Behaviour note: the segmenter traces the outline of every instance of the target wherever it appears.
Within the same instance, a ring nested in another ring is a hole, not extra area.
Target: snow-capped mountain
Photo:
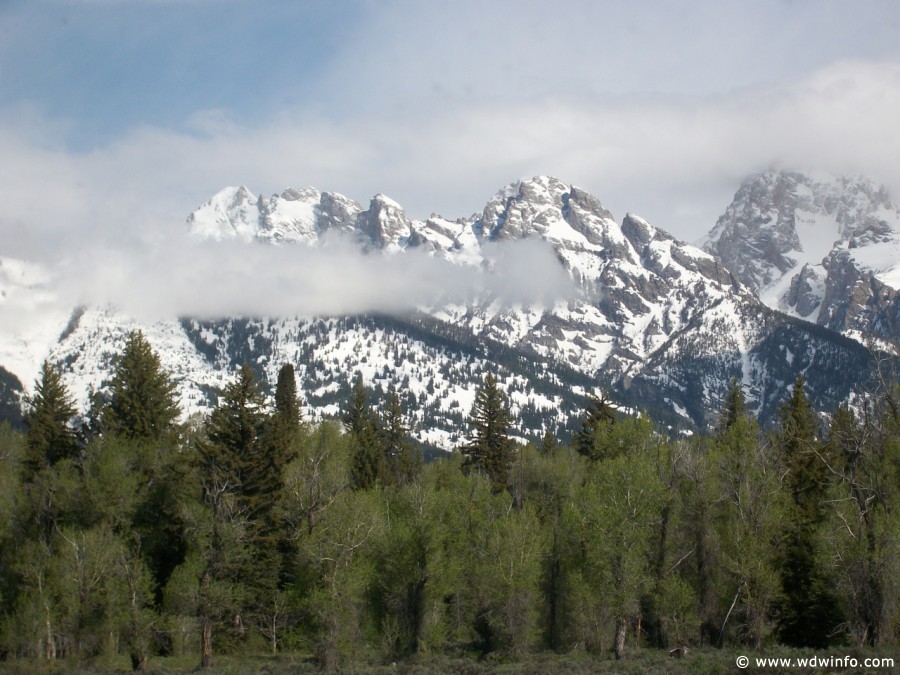
[[[720,260],[629,213],[619,223],[595,196],[548,176],[515,182],[498,192],[479,214],[451,221],[435,215],[423,221],[408,218],[399,204],[380,194],[365,208],[341,195],[305,188],[266,198],[241,187],[225,189],[188,216],[186,237],[315,247],[333,233],[354,239],[371,256],[400,256],[424,253],[442,262],[473,269],[492,265],[498,251],[515,251],[515,241],[532,240],[551,248],[553,270],[529,269],[537,279],[552,272],[568,276],[575,291],[568,296],[514,304],[487,292],[465,304],[435,304],[395,316],[228,318],[206,322],[183,316],[145,326],[112,308],[86,307],[74,312],[61,336],[49,348],[50,357],[66,369],[72,388],[84,402],[89,385],[102,389],[126,332],[141,327],[176,379],[186,412],[207,410],[239,364],[247,360],[272,383],[282,363],[293,362],[310,414],[335,414],[356,371],[378,392],[394,386],[405,396],[418,438],[450,449],[461,440],[476,388],[489,370],[496,373],[521,424],[520,437],[537,437],[547,428],[559,430],[572,422],[584,395],[600,386],[630,408],[645,409],[664,424],[702,428],[713,421],[731,378],[739,379],[763,420],[771,420],[796,374],[805,372],[811,400],[821,409],[831,409],[856,391],[871,368],[870,357],[859,344],[767,308]]]
[[[900,208],[890,198],[885,188],[865,179],[811,177],[800,172],[766,172],[744,181],[732,202],[703,243],[703,249],[715,255],[770,306],[863,341],[874,335],[883,346],[898,339],[900,328]]]

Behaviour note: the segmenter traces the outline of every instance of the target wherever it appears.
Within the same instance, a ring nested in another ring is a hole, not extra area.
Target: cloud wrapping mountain
[[[449,304],[467,305],[477,298],[493,298],[501,305],[552,303],[572,296],[572,282],[549,246],[537,241],[513,242],[505,246],[489,245],[484,249],[485,265],[462,267],[418,249],[399,256],[386,252],[364,252],[357,242],[342,234],[329,234],[315,247],[249,245],[232,241],[219,242],[183,240],[176,245],[150,249],[144,252],[97,250],[91,258],[68,262],[55,278],[56,292],[70,305],[110,304],[146,321],[183,315],[206,319],[236,316],[294,316],[309,317],[378,312],[401,312]]]

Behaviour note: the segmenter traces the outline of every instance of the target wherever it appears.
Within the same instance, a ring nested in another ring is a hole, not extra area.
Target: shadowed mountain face
[[[553,178],[540,177],[511,184],[496,194],[478,215],[450,221],[435,215],[426,220],[410,220],[398,203],[378,194],[365,209],[346,197],[309,188],[292,189],[265,199],[242,187],[225,189],[188,216],[188,232],[195,239],[318,248],[335,236],[351,239],[364,255],[403,261],[403,256],[424,255],[449,268],[480,273],[492,269],[517,270],[516,277],[532,287],[525,301],[488,287],[464,302],[436,302],[393,314],[304,318],[223,318],[209,322],[181,316],[145,325],[111,307],[87,307],[74,314],[63,336],[48,347],[52,359],[63,364],[74,392],[83,402],[89,387],[102,388],[110,373],[112,359],[130,329],[141,328],[176,379],[186,413],[206,410],[239,364],[248,361],[271,383],[283,362],[293,363],[309,414],[336,414],[356,371],[377,391],[397,387],[411,413],[416,437],[449,449],[462,441],[475,390],[487,372],[495,372],[521,425],[520,438],[539,437],[545,429],[566,431],[586,394],[601,387],[627,406],[648,411],[660,422],[674,427],[703,428],[713,422],[731,378],[737,378],[764,421],[772,419],[787,387],[800,372],[805,373],[809,395],[820,409],[832,409],[863,383],[871,367],[868,354],[857,344],[833,332],[771,310],[718,257],[682,242],[631,213],[618,223],[595,196]],[[561,276],[568,280],[569,292],[533,293]],[[522,243],[548,249],[553,255],[531,257]]]

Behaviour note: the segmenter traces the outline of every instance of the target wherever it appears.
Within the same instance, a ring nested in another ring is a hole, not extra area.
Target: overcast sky
[[[363,203],[380,191],[400,202],[414,219],[437,212],[451,219],[479,211],[496,190],[518,178],[548,173],[593,192],[620,221],[629,210],[684,239],[695,240],[713,226],[744,176],[773,166],[867,174],[900,194],[900,3],[893,0],[747,0],[637,1],[419,0],[0,0],[0,255],[39,257],[46,251],[100,241],[110,247],[172,236],[183,229],[186,215],[223,186],[243,184],[264,195],[308,185],[345,194]]]

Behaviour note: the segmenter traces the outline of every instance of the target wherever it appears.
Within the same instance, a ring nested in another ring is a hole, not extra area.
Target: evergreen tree
[[[604,459],[609,453],[605,441],[610,430],[616,422],[615,411],[604,396],[598,397],[591,395],[582,422],[581,428],[576,434],[574,440],[574,446],[577,452],[593,460]]]
[[[552,456],[558,447],[558,440],[548,427],[542,437],[541,443],[537,450],[544,456]]]
[[[720,417],[719,427],[720,431],[728,430],[736,424],[739,419],[748,415],[748,409],[745,396],[736,378],[732,378],[723,406]]]
[[[199,450],[206,470],[216,473],[216,479],[228,492],[245,497],[252,484],[253,463],[261,456],[260,443],[266,419],[264,407],[264,399],[251,367],[245,363],[241,368],[234,382],[226,386],[218,404],[211,414],[207,423],[207,442],[201,442]],[[249,506],[243,499],[243,507]]]
[[[211,515],[208,538],[204,549],[205,567],[201,577],[201,597],[198,610],[202,631],[202,664],[210,665],[212,657],[211,637],[214,624],[228,619],[216,605],[215,592],[206,589],[224,589],[244,579],[245,587],[252,590],[247,601],[241,602],[240,593],[230,594],[231,624],[241,626],[248,612],[251,616],[260,604],[267,604],[276,590],[280,563],[261,531],[261,517],[272,498],[271,475],[263,441],[267,418],[264,398],[251,367],[245,362],[234,381],[225,388],[218,404],[209,417],[205,439],[197,443],[204,500]],[[247,564],[253,559],[252,570]]]
[[[297,458],[304,433],[294,369],[291,364],[284,364],[279,371],[275,393],[275,407],[268,424],[264,455],[259,459],[254,481],[259,489],[259,507],[255,513],[258,523],[255,534],[256,544],[265,558],[279,558],[280,578],[286,580],[295,554],[295,547],[283,526],[284,515],[281,511],[285,486],[285,473],[288,465]]]
[[[779,410],[780,429],[778,438],[787,473],[787,481],[793,498],[802,516],[807,523],[815,522],[819,504],[827,478],[827,468],[822,460],[819,442],[817,436],[818,422],[805,393],[804,380],[801,374],[797,379],[790,397]]]
[[[294,366],[290,364],[284,364],[279,372],[275,392],[275,408],[272,418],[273,441],[275,445],[273,449],[273,461],[281,468],[294,458],[292,445],[302,427],[300,401],[297,391]]]
[[[208,429],[207,465],[215,464],[220,473],[223,484],[229,486],[246,520],[248,541],[257,559],[257,569],[252,578],[271,590],[278,581],[280,564],[273,530],[272,509],[279,499],[283,488],[284,459],[280,451],[274,453],[271,444],[266,442],[269,419],[265,410],[265,400],[254,373],[248,364],[244,364],[235,381],[224,390],[222,399],[210,417]],[[290,394],[288,385],[282,384],[282,410],[276,410],[276,417],[284,425],[297,416],[286,400]]]
[[[42,364],[41,373],[35,384],[35,394],[28,399],[29,408],[25,415],[25,422],[27,426],[25,467],[27,476],[31,479],[39,470],[51,466],[61,459],[77,457],[78,447],[75,435],[70,423],[76,412],[73,402],[62,380],[61,374],[56,367],[46,361]]]
[[[352,438],[354,446],[351,461],[351,484],[357,489],[369,489],[385,476],[384,455],[381,443],[380,431],[377,419],[370,405],[361,374],[359,374],[353,385],[349,402],[343,416],[343,421],[345,428]]]
[[[464,472],[474,470],[482,472],[491,480],[493,492],[499,492],[506,489],[510,463],[514,445],[509,433],[512,421],[507,409],[506,398],[492,374],[488,373],[482,386],[476,394],[474,405],[468,422],[473,428],[474,433],[471,441],[461,448],[464,459],[462,467]]]
[[[837,604],[817,554],[817,531],[821,523],[828,478],[828,469],[822,455],[822,447],[817,437],[818,421],[805,394],[803,376],[799,375],[790,397],[779,410],[780,428],[777,439],[780,447],[786,473],[786,482],[792,501],[782,569],[782,580],[784,599],[781,606],[780,639],[791,646],[821,647],[826,645],[840,620]]]
[[[104,412],[102,421],[106,430],[124,437],[137,440],[159,440],[172,430],[179,413],[178,406],[175,400],[175,386],[162,367],[159,357],[152,349],[149,343],[140,331],[133,331],[127,336],[125,346],[116,365],[111,386],[110,402]]]
[[[275,394],[275,407],[268,424],[266,441],[267,449],[258,471],[262,483],[261,488],[270,492],[270,502],[275,503],[283,487],[283,475],[286,465],[296,457],[300,436],[303,429],[300,410],[300,402],[297,392],[294,368],[291,364],[285,364],[279,371]]]
[[[390,391],[382,416],[381,429],[381,439],[386,469],[386,480],[391,484],[400,485],[412,480],[418,472],[421,466],[421,455],[409,440],[408,429],[405,425],[399,398],[395,391]]]

